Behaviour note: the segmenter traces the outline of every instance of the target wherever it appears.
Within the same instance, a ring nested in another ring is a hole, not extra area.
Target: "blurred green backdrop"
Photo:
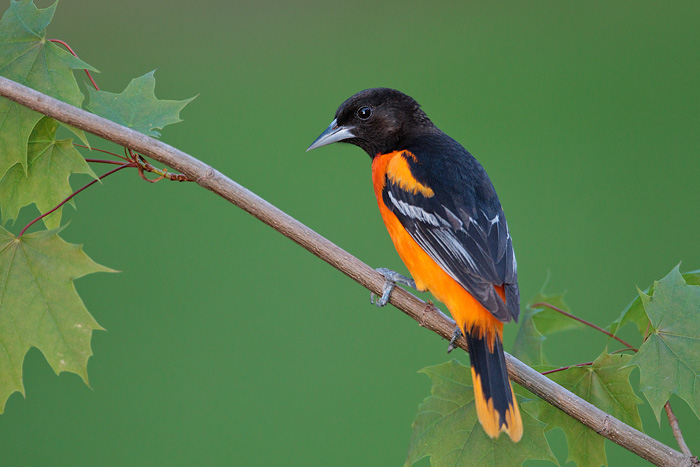
[[[637,293],[683,260],[682,270],[700,269],[698,202],[700,198],[700,5],[697,1],[541,2],[335,2],[132,0],[113,2],[73,0],[60,3],[48,36],[66,40],[82,58],[103,72],[95,77],[103,89],[119,93],[132,78],[157,68],[159,98],[181,99],[200,94],[182,113],[185,122],[165,129],[162,139],[204,160],[370,264],[404,270],[381,223],[371,188],[368,157],[355,147],[337,145],[307,154],[303,151],[329,123],[338,104],[366,87],[393,86],[417,98],[434,122],[470,150],[488,170],[503,202],[517,251],[523,302],[535,295],[549,275],[548,292],[567,290],[567,301],[580,316],[606,326]],[[14,394],[0,418],[2,465],[402,465],[417,406],[429,391],[428,379],[415,371],[446,360],[446,343],[390,307],[380,310],[370,306],[368,292],[255,219],[194,185],[169,183],[149,184],[124,171],[77,197],[78,211],[66,210],[66,240],[83,244],[94,260],[124,272],[87,276],[76,284],[89,310],[108,331],[94,333],[89,389],[73,374],[54,375],[40,353],[32,349],[24,365],[27,398]],[[552,338],[548,352],[561,365],[589,361],[601,351],[607,340],[589,331]],[[700,453],[700,424],[682,400],[672,400],[691,449]],[[640,406],[648,433],[675,447],[664,418],[660,428],[647,406]],[[617,446],[608,443],[610,465],[647,465]],[[562,464],[567,456],[561,432],[550,433]],[[27,209],[13,229],[16,233],[34,213]],[[517,329],[513,324],[506,330],[507,349]]]

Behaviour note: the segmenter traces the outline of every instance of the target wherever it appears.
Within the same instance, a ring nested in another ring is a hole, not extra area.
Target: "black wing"
[[[431,184],[427,179],[425,184],[433,189],[435,195],[428,197],[418,192],[406,191],[387,177],[383,195],[383,202],[396,216],[419,246],[447,273],[461,285],[500,321],[507,322],[519,316],[519,291],[517,283],[517,266],[511,239],[504,214],[490,181],[477,161],[470,156],[470,163],[477,165],[468,167],[458,166],[450,167],[451,172],[442,174],[443,179]],[[504,285],[506,304],[494,289],[494,285]],[[464,182],[471,183],[468,187],[463,187]]]

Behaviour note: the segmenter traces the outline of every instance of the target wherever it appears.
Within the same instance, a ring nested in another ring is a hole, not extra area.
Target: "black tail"
[[[490,336],[484,332],[479,338],[473,329],[471,334],[465,332],[471,364],[477,414],[480,422],[487,434],[493,438],[497,438],[502,431],[506,432],[514,442],[520,441],[523,431],[522,423],[518,406],[507,373],[501,338],[494,329],[494,334]]]

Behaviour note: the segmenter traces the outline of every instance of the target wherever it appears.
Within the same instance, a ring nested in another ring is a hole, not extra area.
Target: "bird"
[[[464,147],[437,127],[413,98],[397,90],[388,88],[371,88],[354,94],[339,106],[331,123],[309,147],[307,151],[338,142],[358,146],[370,156],[372,163],[372,181],[381,216],[397,251],[412,277],[408,278],[388,269],[378,269],[386,279],[384,293],[377,304],[383,307],[397,281],[423,291],[428,291],[448,308],[457,325],[450,347],[461,334],[465,336],[471,364],[471,373],[477,417],[487,435],[495,439],[504,431],[515,443],[522,438],[523,428],[519,407],[507,374],[502,338],[503,324],[518,319],[520,295],[517,280],[517,267],[512,240],[501,204],[494,187],[484,168]]]

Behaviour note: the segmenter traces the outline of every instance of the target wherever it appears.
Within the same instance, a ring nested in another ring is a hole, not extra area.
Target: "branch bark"
[[[282,211],[201,161],[171,146],[108,120],[72,106],[0,76],[0,95],[43,114],[148,156],[184,174],[196,183],[229,201],[278,231],[371,291],[381,295],[384,278],[372,268]],[[603,436],[656,465],[674,467],[700,465],[697,460],[673,449],[616,419],[547,378],[510,355],[506,354],[509,374],[512,380]],[[456,323],[436,308],[400,288],[396,288],[389,299],[392,304],[424,327],[447,339],[451,338]],[[465,339],[461,339],[456,345],[466,351]]]

